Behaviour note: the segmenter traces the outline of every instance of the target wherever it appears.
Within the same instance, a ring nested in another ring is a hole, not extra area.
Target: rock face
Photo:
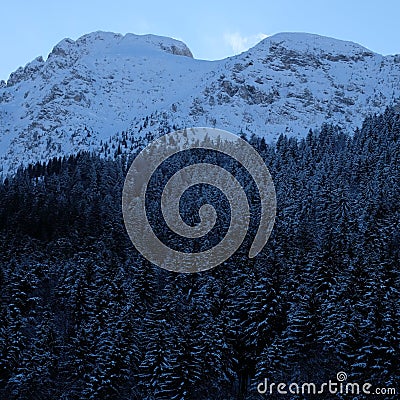
[[[316,35],[297,33],[282,33],[267,38],[251,49],[237,56],[217,61],[196,60],[186,45],[178,40],[150,35],[123,35],[95,31],[76,40],[65,39],[56,45],[45,62],[41,56],[11,74],[7,82],[0,83],[0,173],[11,173],[22,163],[44,161],[50,158],[83,150],[104,151],[104,143],[109,142],[118,147],[121,141],[125,142],[121,150],[132,148],[125,141],[134,142],[139,137],[187,126],[212,126],[238,133],[256,134],[271,142],[281,133],[303,137],[310,128],[317,128],[324,122],[337,124],[350,131],[360,124],[365,115],[382,111],[387,105],[395,103],[400,96],[400,56],[382,56],[354,43],[341,41]]]

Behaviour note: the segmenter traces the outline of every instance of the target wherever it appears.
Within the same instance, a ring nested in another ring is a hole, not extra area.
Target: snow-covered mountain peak
[[[137,35],[129,33],[125,35],[118,34],[110,32],[97,31],[83,36],[75,41],[70,39],[65,39],[56,45],[48,58],[55,56],[70,56],[76,54],[89,54],[93,55],[110,53],[114,54],[135,55],[149,53],[156,51],[162,51],[173,54],[187,56],[193,58],[192,54],[188,47],[182,42],[171,38],[153,35]]]
[[[374,53],[368,49],[356,43],[327,37],[315,34],[292,32],[280,33],[267,37],[254,47],[254,49],[262,52],[266,51],[270,54],[279,54],[283,52],[292,52],[302,54],[306,54],[329,59],[330,58],[339,60],[352,59],[356,60],[368,56],[372,56]]]
[[[51,70],[63,69],[74,66],[79,60],[85,64],[90,59],[95,60],[100,58],[113,60],[124,57],[129,58],[150,56],[151,57],[162,57],[163,54],[169,54],[189,57],[193,58],[191,51],[183,42],[171,38],[153,35],[137,35],[129,33],[125,35],[109,32],[97,31],[83,36],[75,40],[66,38],[59,42],[53,49],[45,62],[41,56],[29,63],[25,67],[21,67],[11,74],[6,84],[9,88],[22,81],[32,79],[40,69]]]

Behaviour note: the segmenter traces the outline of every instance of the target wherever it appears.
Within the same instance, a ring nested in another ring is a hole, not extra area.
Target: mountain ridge
[[[310,128],[315,129],[325,122],[332,123],[350,131],[359,125],[366,115],[383,111],[386,106],[397,103],[400,93],[400,56],[383,56],[355,43],[307,33],[280,33],[266,38],[246,52],[221,60],[211,61],[195,59],[187,45],[178,40],[152,35],[117,34],[100,31],[85,35],[76,40],[65,39],[58,43],[46,59],[39,57],[11,74],[7,82],[0,85],[0,158],[4,175],[15,170],[19,165],[85,150],[99,151],[100,143],[128,131],[132,142],[145,133],[159,134],[172,129],[193,126],[212,126],[238,133],[256,134],[273,143],[282,132],[292,136],[304,136]],[[151,121],[143,127],[146,118]]]

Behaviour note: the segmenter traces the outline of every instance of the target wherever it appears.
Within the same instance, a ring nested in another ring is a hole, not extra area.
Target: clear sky
[[[7,79],[11,72],[40,55],[45,58],[55,44],[66,37],[76,39],[86,33],[101,30],[123,33],[129,32],[139,34],[150,33],[172,37],[183,40],[188,46],[196,58],[209,59],[220,59],[240,52],[249,48],[265,36],[280,32],[309,32],[357,42],[372,50],[382,54],[400,54],[400,0],[281,0],[229,1],[207,0],[184,1],[132,0],[79,0],[0,0],[0,79]]]

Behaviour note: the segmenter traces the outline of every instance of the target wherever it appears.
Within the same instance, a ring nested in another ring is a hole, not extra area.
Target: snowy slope
[[[122,131],[129,132],[131,139],[148,133],[188,126],[214,126],[234,132],[255,133],[273,142],[281,132],[304,137],[309,128],[317,128],[325,121],[340,125],[349,131],[359,124],[366,114],[381,111],[400,97],[400,56],[382,56],[354,43],[304,33],[283,33],[267,38],[248,51],[225,60],[211,61],[195,60],[185,44],[173,39],[148,35],[140,36],[129,34],[124,36],[112,33],[95,32],[75,40],[65,39],[56,46],[45,61],[40,57],[12,74],[7,82],[0,83],[0,164],[4,174],[15,171],[18,165],[39,161],[85,149],[104,151],[102,144],[108,140],[120,140]]]

